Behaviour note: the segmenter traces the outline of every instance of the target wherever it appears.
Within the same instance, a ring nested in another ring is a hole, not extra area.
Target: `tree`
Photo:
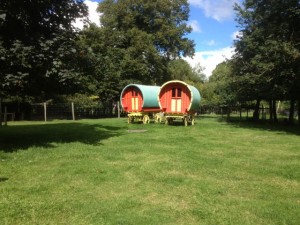
[[[195,67],[193,68],[193,72],[198,79],[199,79],[201,83],[203,83],[207,82],[207,78],[204,72],[204,68],[205,69],[200,63],[197,63]]]
[[[276,111],[274,107],[276,100],[295,99],[300,99],[299,92],[299,80],[300,46],[298,45],[300,38],[300,4],[298,0],[292,0],[288,1],[282,0],[260,0],[256,1],[250,0],[246,0],[242,6],[236,5],[235,9],[237,13],[237,21],[241,29],[242,34],[239,40],[235,42],[236,52],[234,57],[235,89],[239,96],[247,100],[257,100],[258,105],[261,100],[265,100],[270,101],[270,105],[273,110],[271,116],[276,121]]]
[[[82,0],[40,1],[42,0],[29,1],[3,0],[0,6],[0,71],[1,95],[19,95],[23,96],[27,95],[34,96],[43,101],[59,92],[63,93],[73,91],[82,80],[79,69],[77,66],[79,50],[75,45],[75,41],[78,32],[72,25],[76,18],[87,16],[87,9]]]
[[[103,104],[110,103],[113,101],[118,101],[120,93],[123,87],[127,84],[128,80],[124,79],[125,78],[121,79],[120,63],[123,59],[125,57],[124,50],[119,48],[107,47],[108,43],[110,39],[110,34],[105,31],[103,27],[97,27],[96,25],[92,25],[82,31],[78,43],[81,49],[85,49],[82,52],[82,58],[85,58],[85,63],[82,65],[82,69],[86,71],[87,74],[89,74],[89,91],[94,94],[99,96]],[[134,79],[130,81],[135,82]]]
[[[119,60],[112,61],[118,69],[118,74],[121,80],[126,82],[135,81],[146,84],[159,84],[169,79],[171,75],[168,70],[170,61],[180,58],[182,56],[192,56],[194,53],[194,43],[185,37],[192,29],[186,24],[189,14],[189,6],[186,0],[175,1],[163,0],[150,1],[142,0],[130,1],[132,0],[104,0],[99,3],[98,11],[102,13],[101,20],[103,36],[105,37],[105,46],[109,49],[108,52],[117,52]]]
[[[231,105],[236,103],[236,97],[234,94],[231,89],[231,83],[230,83],[232,72],[232,62],[229,60],[226,61],[221,63],[217,65],[215,69],[213,70],[212,74],[209,78],[208,82],[204,84],[204,90],[203,94],[206,101],[208,105],[208,103],[213,106]]]
[[[176,59],[178,60],[174,60],[169,63],[169,71],[171,78],[172,79],[181,80],[187,82],[202,82],[201,78],[196,73],[192,67],[190,66],[188,62],[183,59]]]

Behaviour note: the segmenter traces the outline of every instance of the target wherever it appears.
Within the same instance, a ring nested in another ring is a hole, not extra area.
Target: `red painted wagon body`
[[[199,91],[194,87],[185,83],[185,82],[177,80],[173,80],[168,82],[167,82],[161,86],[158,97],[159,102],[161,110],[163,111],[166,119],[166,123],[168,124],[173,122],[173,120],[182,119],[185,125],[189,123],[194,124],[194,115],[200,107],[200,103],[201,97]]]
[[[121,94],[121,104],[124,111],[128,113],[128,122],[132,122],[135,120],[142,121],[145,123],[150,123],[150,118],[154,112],[159,112],[160,110],[159,104],[157,100],[157,95],[159,91],[159,86],[152,86],[133,84],[128,84],[123,90]]]

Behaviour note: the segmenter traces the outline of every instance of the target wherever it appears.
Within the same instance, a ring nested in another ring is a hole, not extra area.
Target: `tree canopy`
[[[149,1],[143,0],[138,0],[134,1],[128,0],[121,0],[115,1],[109,0],[105,0],[99,3],[98,11],[102,14],[101,21],[103,32],[106,37],[106,47],[115,49],[121,56],[121,60],[113,62],[119,65],[122,80],[136,80],[148,84],[158,84],[163,82],[169,78],[168,67],[169,62],[183,56],[192,56],[194,53],[194,42],[185,37],[192,30],[186,23],[189,16],[189,3],[185,0],[176,1],[162,0]]]
[[[266,100],[271,101],[300,99],[300,47],[299,43],[300,39],[300,2],[297,0],[259,0],[255,1],[251,0],[245,0],[242,6],[235,5],[235,9],[237,13],[237,21],[239,25],[241,34],[239,38],[235,43],[236,53],[233,58],[233,86],[239,100]]]
[[[149,1],[143,0],[104,0],[99,3],[98,10],[102,15],[100,28],[93,24],[80,31],[72,25],[76,18],[86,18],[88,12],[83,0],[44,1],[40,0],[29,1],[5,0],[0,6],[0,80],[1,86],[0,95],[5,96],[13,95],[26,96],[34,96],[36,100],[46,100],[58,94],[63,94],[87,91],[100,96],[107,102],[118,98],[122,87],[131,82],[147,84],[160,84],[172,77],[170,73],[170,62],[179,59],[183,56],[192,56],[194,52],[194,42],[185,37],[192,30],[187,24],[189,13],[189,5],[187,0],[174,1],[164,0]]]
[[[78,33],[72,24],[76,18],[83,18],[87,16],[87,8],[82,0],[45,1],[39,0],[29,1],[5,0],[1,2],[0,9],[0,80],[1,86],[0,95],[24,95],[34,96],[41,99],[46,99],[54,94],[68,92],[80,83],[79,71],[77,58],[78,50],[75,45],[76,34]]]
[[[81,32],[80,39],[78,43],[81,49],[85,49],[84,54],[87,63],[84,70],[88,72],[92,81],[90,87],[94,94],[98,95],[102,101],[107,102],[117,101],[121,91],[128,83],[136,83],[152,85],[159,85],[175,76],[174,71],[172,67],[176,61],[181,62],[182,66],[186,66],[186,62],[179,59],[183,56],[192,56],[194,53],[194,42],[185,37],[192,29],[186,24],[189,14],[189,6],[187,1],[172,1],[166,0],[154,1],[136,0],[138,1],[122,0],[115,1],[109,0],[104,0],[99,3],[97,12],[101,13],[101,26],[92,25],[86,28]],[[185,67],[185,72],[190,73],[189,78],[193,73],[190,67]],[[184,74],[182,74],[180,79],[184,79]]]

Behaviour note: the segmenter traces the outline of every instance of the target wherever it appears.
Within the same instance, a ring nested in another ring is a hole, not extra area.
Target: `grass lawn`
[[[202,117],[196,120],[196,125],[187,127],[177,124],[170,126],[159,124],[127,124],[125,119],[106,119],[94,120],[38,122],[20,122],[10,123],[8,127],[0,127],[0,225],[64,224],[68,225],[101,224],[148,225],[169,224],[201,224],[214,225],[219,224],[260,225],[300,225],[300,128],[282,125],[258,124],[253,125],[247,122],[224,123],[216,118]]]

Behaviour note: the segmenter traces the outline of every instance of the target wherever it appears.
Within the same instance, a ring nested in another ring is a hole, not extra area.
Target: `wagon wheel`
[[[149,124],[150,123],[150,119],[148,115],[144,115],[143,120],[143,124]]]
[[[169,125],[169,118],[166,118],[165,123],[167,125]]]
[[[161,117],[157,117],[157,123],[161,123]]]
[[[161,119],[159,115],[155,115],[155,123],[160,123],[161,121]]]
[[[129,116],[128,119],[128,123],[133,123],[134,121],[134,117]]]
[[[195,125],[195,119],[193,117],[191,120],[191,125]]]
[[[173,118],[170,118],[169,120],[169,124],[172,125],[173,123]]]
[[[187,117],[184,117],[183,121],[184,125],[184,126],[188,126],[188,121]]]

